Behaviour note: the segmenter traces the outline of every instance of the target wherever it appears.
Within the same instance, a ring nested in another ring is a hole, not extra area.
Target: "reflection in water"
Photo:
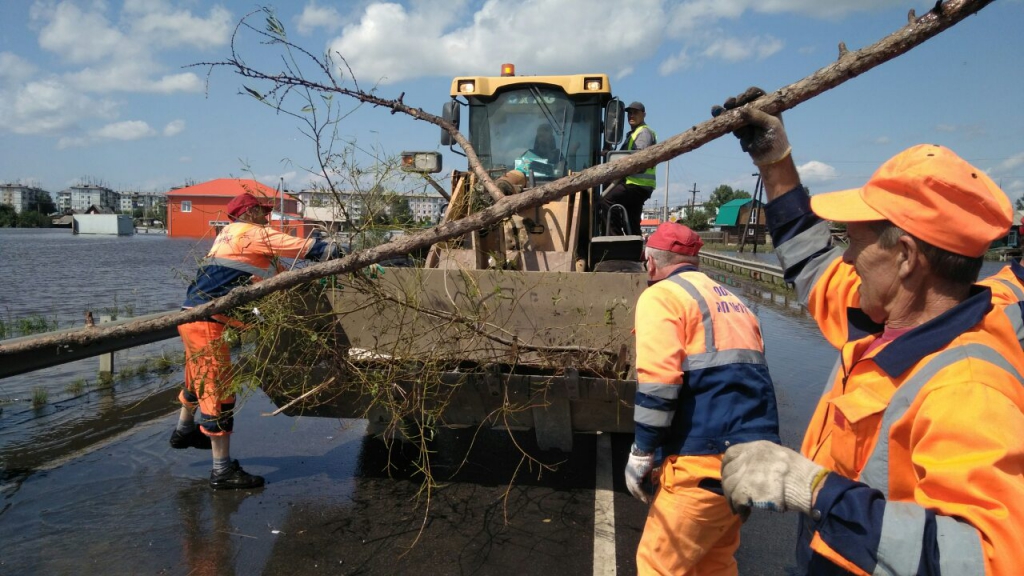
[[[237,535],[232,520],[243,500],[253,493],[244,491],[228,491],[214,492],[203,484],[196,484],[179,488],[177,495],[178,512],[181,519],[182,556],[180,566],[188,566],[188,574],[196,576],[229,576],[235,574],[234,560],[235,554],[232,537]]]

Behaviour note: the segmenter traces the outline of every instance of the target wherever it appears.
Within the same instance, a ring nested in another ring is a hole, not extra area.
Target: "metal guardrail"
[[[87,346],[73,347],[69,345],[57,346],[44,352],[36,351],[12,355],[0,363],[0,379],[20,374],[92,357],[110,355],[101,359],[101,371],[111,371],[113,367],[112,354],[117,351],[177,337],[177,327],[172,327],[132,336],[126,336],[115,338]],[[48,337],[96,329],[84,326],[79,328],[67,329],[4,340],[0,340],[0,344],[7,345]],[[143,320],[153,320],[179,311],[173,310],[102,323],[98,325],[106,328]]]
[[[783,270],[780,266],[726,255],[721,253],[701,250],[700,255],[701,261],[731,272],[738,272],[755,279],[781,285],[785,285]]]

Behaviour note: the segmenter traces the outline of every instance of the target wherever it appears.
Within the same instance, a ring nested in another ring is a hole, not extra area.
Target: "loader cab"
[[[458,77],[452,81],[450,99],[444,106],[442,117],[465,134],[484,168],[494,179],[515,170],[527,175],[525,188],[543,184],[606,162],[605,153],[616,148],[622,138],[625,115],[622,102],[612,96],[607,75],[516,76],[512,65],[503,65],[501,76]],[[471,233],[453,245],[433,248],[426,267],[502,268],[529,271],[591,271],[599,258],[591,256],[591,241],[599,227],[595,221],[600,189],[584,190],[517,213],[499,227]],[[452,177],[453,193],[445,219],[458,219],[491,202],[477,185],[475,174],[455,171]],[[442,129],[441,143],[457,153],[453,136]],[[468,114],[468,126],[459,126],[462,114]],[[463,201],[464,195],[475,200]]]
[[[452,100],[444,108],[444,118],[459,126],[461,96],[468,113],[468,137],[485,169],[497,172],[529,166],[538,182],[551,181],[600,163],[602,151],[612,148],[621,138],[621,120],[617,117],[609,123],[619,127],[616,143],[608,143],[605,131],[606,106],[613,100],[607,77],[602,75],[540,76],[514,76],[514,68],[503,64],[501,77],[476,77],[456,78],[452,85]],[[442,132],[442,146],[453,143],[446,132]]]

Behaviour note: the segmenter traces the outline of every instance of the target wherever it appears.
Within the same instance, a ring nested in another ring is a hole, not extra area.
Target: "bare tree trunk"
[[[154,320],[140,321],[109,328],[99,328],[39,338],[0,346],[0,361],[20,353],[66,347],[84,346],[111,338],[140,334],[210,317],[253,301],[273,292],[292,288],[319,278],[351,272],[380,261],[405,255],[412,251],[489,226],[525,209],[640,171],[695,149],[741,127],[743,123],[738,110],[731,110],[658,144],[613,163],[603,164],[514,196],[507,196],[490,208],[463,218],[331,261],[284,273],[254,285],[237,288],[227,295],[204,305]],[[911,10],[908,16],[908,23],[899,30],[870,46],[850,53],[840,42],[838,60],[805,78],[764,96],[752,104],[766,112],[777,114],[789,109],[908,51],[985,7],[994,0],[947,0],[918,19]],[[453,130],[444,120],[403,105],[400,98],[392,103],[376,98],[374,104],[388,106]],[[456,138],[464,147],[469,144],[460,135]]]

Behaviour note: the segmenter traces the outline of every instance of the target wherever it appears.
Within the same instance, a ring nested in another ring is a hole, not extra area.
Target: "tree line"
[[[19,214],[12,205],[0,204],[0,228],[46,228],[52,226],[51,217],[47,213],[31,210],[24,210]]]

